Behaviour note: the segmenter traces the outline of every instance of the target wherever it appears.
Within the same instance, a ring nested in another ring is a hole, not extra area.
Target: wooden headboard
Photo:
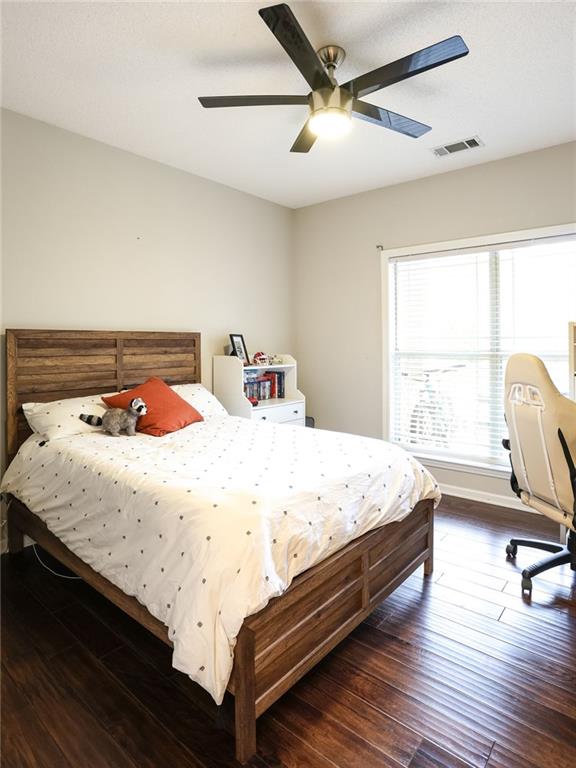
[[[9,462],[23,441],[31,434],[21,408],[24,402],[42,402],[121,390],[141,383],[152,375],[157,375],[170,384],[201,382],[200,334],[188,332],[154,332],[6,330],[7,362],[7,453]]]

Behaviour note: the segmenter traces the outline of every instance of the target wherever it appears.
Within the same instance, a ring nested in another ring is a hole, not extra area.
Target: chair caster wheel
[[[514,558],[516,557],[517,553],[517,547],[516,545],[508,544],[506,547],[506,553],[509,557]]]
[[[529,596],[531,596],[532,590],[532,579],[528,577],[523,577],[522,580],[522,593],[527,592]]]

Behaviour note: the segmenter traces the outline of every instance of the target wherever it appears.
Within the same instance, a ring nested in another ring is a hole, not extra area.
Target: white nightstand
[[[214,356],[213,361],[213,392],[230,414],[256,420],[305,426],[305,396],[297,389],[297,364],[295,358],[285,354],[279,356],[282,360],[282,364],[244,366],[240,359],[234,356]],[[259,400],[258,406],[253,406],[245,394],[245,384],[249,378],[270,372],[284,374],[284,397]]]

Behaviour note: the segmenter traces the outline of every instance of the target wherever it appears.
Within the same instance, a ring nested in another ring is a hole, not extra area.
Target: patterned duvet
[[[235,640],[245,617],[262,609],[271,598],[285,591],[294,577],[369,530],[405,518],[420,499],[440,497],[437,485],[428,471],[406,452],[383,441],[327,431],[261,423],[228,416],[207,420],[161,438],[142,435],[114,438],[99,432],[58,439],[40,447],[40,436],[32,436],[24,443],[2,481],[2,490],[18,496],[82,560],[141,603],[168,628],[167,632],[174,645],[173,665],[204,687],[221,703],[231,672]]]

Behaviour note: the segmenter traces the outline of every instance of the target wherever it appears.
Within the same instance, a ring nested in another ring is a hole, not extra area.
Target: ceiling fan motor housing
[[[333,89],[327,88],[321,88],[311,92],[309,96],[309,101],[311,116],[318,112],[328,110],[336,110],[342,112],[347,118],[351,117],[353,97],[346,89],[337,86]]]
[[[338,68],[343,62],[346,56],[346,52],[342,47],[331,44],[323,47],[317,51],[319,57],[324,66],[328,71],[330,75],[333,75],[334,70]]]

